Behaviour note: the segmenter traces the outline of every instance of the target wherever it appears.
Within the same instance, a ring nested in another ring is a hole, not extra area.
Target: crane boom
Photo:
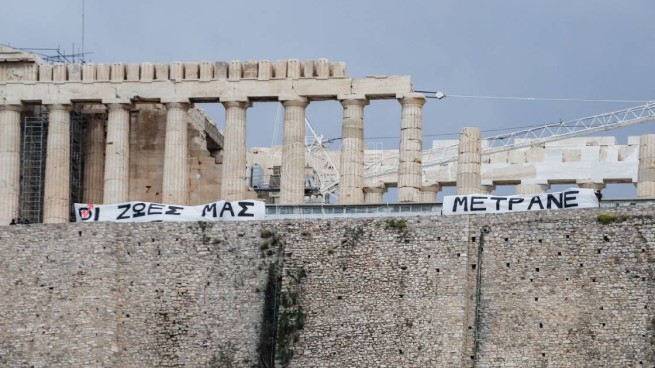
[[[569,121],[545,125],[485,138],[486,144],[482,149],[483,155],[541,144],[596,132],[610,130],[655,120],[655,101],[643,105]],[[424,151],[423,155],[428,157],[423,163],[423,168],[442,165],[456,161],[458,156],[458,144],[434,148]],[[397,172],[397,166],[381,168],[378,161],[365,168],[364,179],[373,180],[377,177],[393,174]],[[398,156],[384,158],[386,162],[397,161]]]

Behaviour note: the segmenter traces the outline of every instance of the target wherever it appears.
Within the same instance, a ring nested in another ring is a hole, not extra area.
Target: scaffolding
[[[22,140],[21,174],[20,187],[20,210],[19,217],[28,220],[33,223],[38,223],[42,222],[43,216],[43,204],[46,148],[47,140],[48,118],[46,110],[42,108],[36,108],[35,113],[29,116],[25,116],[21,124]]]
[[[34,113],[23,118],[21,129],[22,150],[21,157],[20,208],[19,217],[33,223],[41,223],[43,219],[44,187],[46,157],[47,147],[48,117],[46,110],[42,107],[36,107]],[[84,153],[86,125],[87,119],[82,113],[72,112],[70,122],[70,220],[74,222],[75,216],[72,204],[83,202]]]
[[[74,203],[83,203],[83,185],[84,163],[85,141],[86,134],[87,120],[83,114],[76,112],[71,112],[70,141],[70,155],[71,153],[70,168],[70,221],[75,221]]]

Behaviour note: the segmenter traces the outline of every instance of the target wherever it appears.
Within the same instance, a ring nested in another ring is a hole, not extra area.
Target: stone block
[[[214,77],[214,67],[212,63],[207,61],[205,61],[200,63],[199,68],[199,77],[201,81],[208,81],[213,79]]]
[[[96,80],[99,81],[109,81],[111,72],[110,74],[111,65],[107,64],[97,64],[96,67]]]
[[[96,80],[96,65],[91,63],[86,63],[82,65],[82,80],[85,82],[92,82]]]
[[[564,149],[562,152],[562,162],[574,162],[581,161],[581,150],[579,149]]]
[[[53,79],[53,66],[49,64],[40,64],[39,67],[39,73],[38,77],[39,81],[43,81],[45,82],[52,81]]]
[[[121,82],[125,80],[125,68],[124,64],[120,63],[112,63],[111,66],[111,81],[114,82]]]
[[[216,79],[221,80],[227,80],[228,76],[228,72],[229,66],[227,62],[221,61],[219,61],[215,63],[215,75]]]
[[[169,65],[164,63],[158,63],[156,64],[155,65],[155,79],[158,80],[169,80]]]
[[[232,81],[236,81],[241,80],[243,71],[242,68],[241,62],[238,60],[234,60],[230,62],[229,67],[229,71],[228,80]]]
[[[257,76],[258,80],[270,80],[272,76],[273,72],[272,65],[269,60],[261,60],[258,64],[258,74]]]
[[[129,81],[139,81],[140,79],[140,64],[131,63],[126,65],[126,80]]]
[[[330,75],[330,65],[329,60],[324,58],[320,58],[317,62],[316,69],[316,75],[317,79],[328,79]]]
[[[184,63],[184,79],[187,80],[198,80],[199,78],[199,67],[198,63],[190,62],[186,62],[188,63]]]
[[[53,81],[56,82],[63,82],[67,81],[67,65],[63,63],[57,63],[53,65]]]
[[[303,62],[302,67],[302,76],[305,78],[314,78],[315,76],[314,60],[307,60]]]
[[[298,59],[289,59],[287,63],[287,78],[297,79],[301,77],[301,65]]]
[[[343,78],[347,77],[346,69],[346,65],[345,62],[334,62],[330,63],[330,73],[331,77],[338,78]]]
[[[170,73],[169,77],[171,81],[172,80],[180,81],[184,79],[184,64],[181,62],[174,62],[170,64]]]
[[[155,67],[153,63],[147,62],[143,62],[142,64],[141,62],[140,73],[140,80],[143,82],[151,82],[155,77]]]
[[[287,61],[285,60],[277,60],[274,64],[274,72],[273,77],[276,79],[283,79],[287,78]]]
[[[77,82],[81,81],[82,79],[82,69],[81,64],[67,64],[68,81]]]
[[[243,72],[243,78],[246,79],[257,79],[258,67],[258,62],[249,60],[244,63]]]

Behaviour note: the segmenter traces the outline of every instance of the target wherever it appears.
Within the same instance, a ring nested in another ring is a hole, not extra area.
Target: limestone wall
[[[526,214],[463,216],[220,223],[87,224],[7,226],[0,230],[0,366],[138,366],[255,367],[266,328],[264,317],[278,304],[278,365],[286,358],[290,367],[334,367],[367,366],[408,367],[470,367],[474,355],[480,367],[515,366],[592,367],[652,366],[654,362],[654,321],[655,206],[610,209],[612,223],[600,224],[598,214],[608,209],[567,210]],[[477,258],[482,226],[491,229],[484,239],[481,261]],[[269,275],[274,268],[283,274],[279,285]],[[473,342],[477,325],[480,333],[477,354]],[[278,290],[276,302],[271,304],[271,290]],[[479,306],[475,297],[478,286],[481,292]]]

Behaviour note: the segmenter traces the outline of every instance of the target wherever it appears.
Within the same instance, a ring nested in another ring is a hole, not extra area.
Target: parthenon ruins
[[[331,153],[338,167],[339,202],[344,204],[381,203],[385,188],[398,187],[398,202],[435,202],[437,192],[444,186],[457,186],[459,193],[489,192],[497,184],[518,184],[518,193],[543,192],[549,184],[570,183],[599,189],[607,183],[636,183],[638,197],[655,197],[655,134],[632,138],[627,146],[618,146],[610,138],[570,141],[561,146],[549,144],[484,157],[479,153],[484,143],[477,128],[464,129],[458,148],[459,162],[431,169],[423,167],[426,157],[422,136],[422,110],[426,100],[423,94],[415,93],[409,76],[348,77],[345,64],[324,59],[308,60],[148,63],[135,64],[45,63],[33,54],[2,46],[0,55],[0,199],[4,205],[0,211],[0,224],[19,217],[47,223],[69,222],[72,201],[105,204],[135,200],[177,204],[197,204],[210,201],[256,198],[258,194],[249,184],[249,168],[259,164],[270,179],[276,166],[280,171],[278,204],[305,204],[307,163],[305,110],[310,102],[337,99],[343,106],[341,151]],[[398,99],[400,107],[400,145],[393,162],[394,172],[370,178],[365,174],[365,164],[385,156],[385,151],[366,151],[364,140],[364,110],[370,99]],[[246,110],[256,102],[278,102],[284,107],[283,144],[280,148],[246,149]],[[225,108],[225,128],[222,133],[195,103],[221,103]],[[555,164],[568,169],[570,176],[558,176],[549,169]],[[604,172],[580,169],[595,163],[604,165]]]

